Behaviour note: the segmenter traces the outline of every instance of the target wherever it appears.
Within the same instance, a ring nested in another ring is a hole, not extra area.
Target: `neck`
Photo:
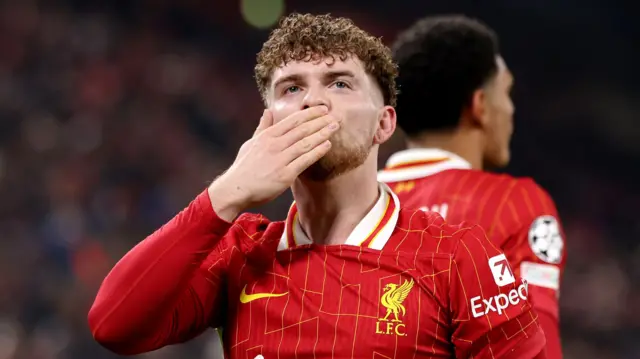
[[[366,162],[357,168],[330,180],[321,182],[314,182],[299,177],[292,186],[293,195],[296,202],[300,223],[307,236],[315,243],[328,245],[343,244],[357,225],[373,207],[379,197],[379,187],[376,179],[377,151],[372,150]]]
[[[480,135],[477,131],[460,129],[450,132],[436,132],[417,136],[407,140],[407,148],[437,148],[454,153],[463,158],[470,163],[473,169],[483,169],[482,139]]]

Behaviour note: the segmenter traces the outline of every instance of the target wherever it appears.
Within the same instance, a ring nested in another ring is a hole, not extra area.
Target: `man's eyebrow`
[[[341,77],[355,78],[355,74],[349,70],[332,70],[326,72],[322,74],[323,79],[325,82],[329,82]],[[283,83],[290,82],[300,82],[303,80],[303,76],[296,74],[292,74],[280,78],[273,82],[273,88],[276,88]]]
[[[345,77],[355,78],[355,74],[351,71],[347,70],[338,70],[334,71],[329,71],[323,74],[323,78],[327,80],[335,80],[336,78]]]
[[[302,76],[301,76],[297,74],[292,74],[280,78],[274,82],[273,87],[275,88],[281,84],[287,82],[298,82],[302,80]]]

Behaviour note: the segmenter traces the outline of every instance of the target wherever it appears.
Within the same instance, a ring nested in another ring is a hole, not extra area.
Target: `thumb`
[[[259,124],[254,133],[254,136],[265,130],[273,125],[273,116],[271,112],[267,109],[265,109],[261,118]]]

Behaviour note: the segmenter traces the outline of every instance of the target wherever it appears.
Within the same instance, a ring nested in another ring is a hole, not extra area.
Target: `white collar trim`
[[[451,152],[435,148],[416,148],[401,151],[392,155],[387,162],[386,168],[378,172],[378,181],[387,183],[411,180],[425,177],[449,169],[472,169],[471,164],[461,157]],[[433,163],[411,165],[413,162],[434,161]],[[407,165],[407,167],[395,168],[402,165]]]
[[[344,244],[356,246],[362,246],[377,250],[381,250],[386,244],[390,238],[396,226],[399,214],[400,204],[397,197],[386,184],[379,183],[380,194],[378,199],[373,207],[358,224],[351,233]],[[299,221],[297,209],[295,202],[291,206],[285,223],[285,227],[278,246],[278,251],[297,246],[313,244],[311,240],[304,232]]]

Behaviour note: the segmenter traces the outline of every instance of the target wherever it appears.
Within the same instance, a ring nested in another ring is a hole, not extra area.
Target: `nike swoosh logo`
[[[246,285],[245,285],[242,290],[240,296],[240,302],[244,304],[248,303],[252,301],[264,298],[276,297],[280,297],[288,294],[288,292],[282,293],[263,293],[247,294],[246,291]]]

